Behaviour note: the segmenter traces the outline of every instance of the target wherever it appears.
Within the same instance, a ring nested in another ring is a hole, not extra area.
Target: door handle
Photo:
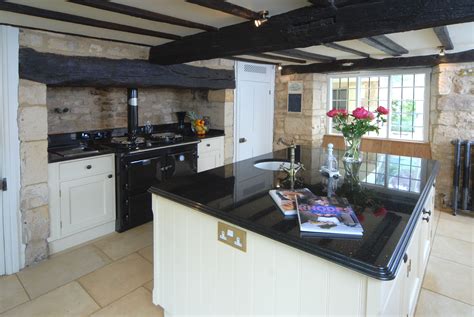
[[[239,143],[244,143],[248,140],[246,138],[239,138]]]

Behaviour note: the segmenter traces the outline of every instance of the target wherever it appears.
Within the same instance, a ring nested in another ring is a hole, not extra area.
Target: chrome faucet
[[[290,167],[288,168],[284,166],[284,162],[280,167],[280,169],[288,173],[290,180],[291,191],[292,190],[294,190],[294,186],[296,177],[296,175],[301,169],[305,169],[303,164],[301,163],[295,163],[295,152],[296,146],[295,141],[293,138],[289,143],[284,141],[281,137],[280,137],[277,142],[278,145],[281,144],[285,145],[289,147],[290,147]]]

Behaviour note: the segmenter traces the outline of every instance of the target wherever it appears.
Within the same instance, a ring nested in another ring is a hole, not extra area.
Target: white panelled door
[[[270,65],[239,62],[236,65],[236,89],[234,118],[235,136],[235,150],[234,161],[239,161],[267,153],[272,152],[273,134],[274,90],[275,70],[275,65]]]
[[[6,273],[5,248],[5,236],[4,223],[3,192],[3,188],[0,188],[0,275],[4,275]],[[0,157],[2,162],[5,156],[3,154],[4,141],[3,115],[3,111],[0,111]],[[0,161],[0,186],[3,181],[4,175],[4,164]]]

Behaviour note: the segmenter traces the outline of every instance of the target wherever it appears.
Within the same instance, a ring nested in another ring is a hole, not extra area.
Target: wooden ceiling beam
[[[367,58],[365,59],[352,59],[340,60],[330,63],[317,63],[306,65],[293,65],[283,66],[282,75],[287,75],[303,73],[321,73],[344,72],[367,70],[384,69],[411,67],[431,67],[445,63],[453,63],[474,62],[474,50],[469,50],[463,52],[448,54],[444,56],[434,55],[425,56],[405,57],[378,59]]]
[[[211,26],[182,19],[142,9],[136,7],[108,1],[86,0],[66,0],[69,2],[80,5],[91,7],[98,9],[117,13],[152,21],[164,23],[186,27],[188,28],[199,29],[207,31],[214,31],[218,30],[218,28]]]
[[[385,34],[408,31],[458,23],[474,21],[474,7],[471,0],[442,1],[422,0],[385,0],[375,2],[361,3],[340,8],[318,8],[311,5],[278,15],[273,16],[259,28],[255,28],[254,23],[250,21],[221,28],[215,32],[204,32],[184,37],[180,40],[153,47],[150,51],[150,61],[162,64],[174,64],[186,62],[254,53],[283,50],[300,47],[306,47],[328,43],[357,39]]]
[[[325,43],[324,46],[341,51],[347,52],[356,55],[361,56],[366,58],[370,57],[370,55],[364,52],[359,51],[345,46],[334,43]]]
[[[447,26],[440,26],[438,27],[434,27],[433,30],[435,33],[442,46],[447,50],[453,50],[454,48]]]
[[[271,55],[273,54],[261,53],[254,53],[252,54],[247,54],[247,55],[264,59],[268,59],[273,60],[283,61],[295,63],[304,64],[306,63],[306,60],[281,56]]]
[[[0,11],[5,11],[44,18],[48,19],[77,24],[118,31],[149,36],[175,40],[181,39],[181,36],[162,32],[139,28],[132,26],[109,22],[75,15],[54,11],[47,10],[34,7],[1,1],[0,4]]]
[[[396,43],[386,36],[384,35],[377,35],[379,36],[374,36],[360,39],[360,41],[377,49],[384,52],[389,55],[394,56],[400,56],[408,53],[408,50],[401,46]]]
[[[289,49],[287,50],[274,51],[270,53],[281,55],[308,60],[316,61],[321,62],[328,62],[336,60],[336,58],[328,56],[304,51],[296,49]]]
[[[233,60],[235,61],[239,61],[253,63],[262,64],[279,65],[281,64],[279,63],[278,63],[267,61],[258,60],[254,59],[239,57],[235,56],[227,57],[227,59]]]
[[[239,6],[229,2],[221,0],[186,0],[187,2],[208,8],[214,10],[220,11],[225,13],[243,18],[249,20],[253,20],[261,18],[261,14],[257,12],[251,10],[244,7]]]

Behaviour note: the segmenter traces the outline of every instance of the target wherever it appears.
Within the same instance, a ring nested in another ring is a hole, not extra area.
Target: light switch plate
[[[217,232],[218,240],[224,243],[241,251],[246,252],[246,232],[228,224],[218,221],[218,228]]]

